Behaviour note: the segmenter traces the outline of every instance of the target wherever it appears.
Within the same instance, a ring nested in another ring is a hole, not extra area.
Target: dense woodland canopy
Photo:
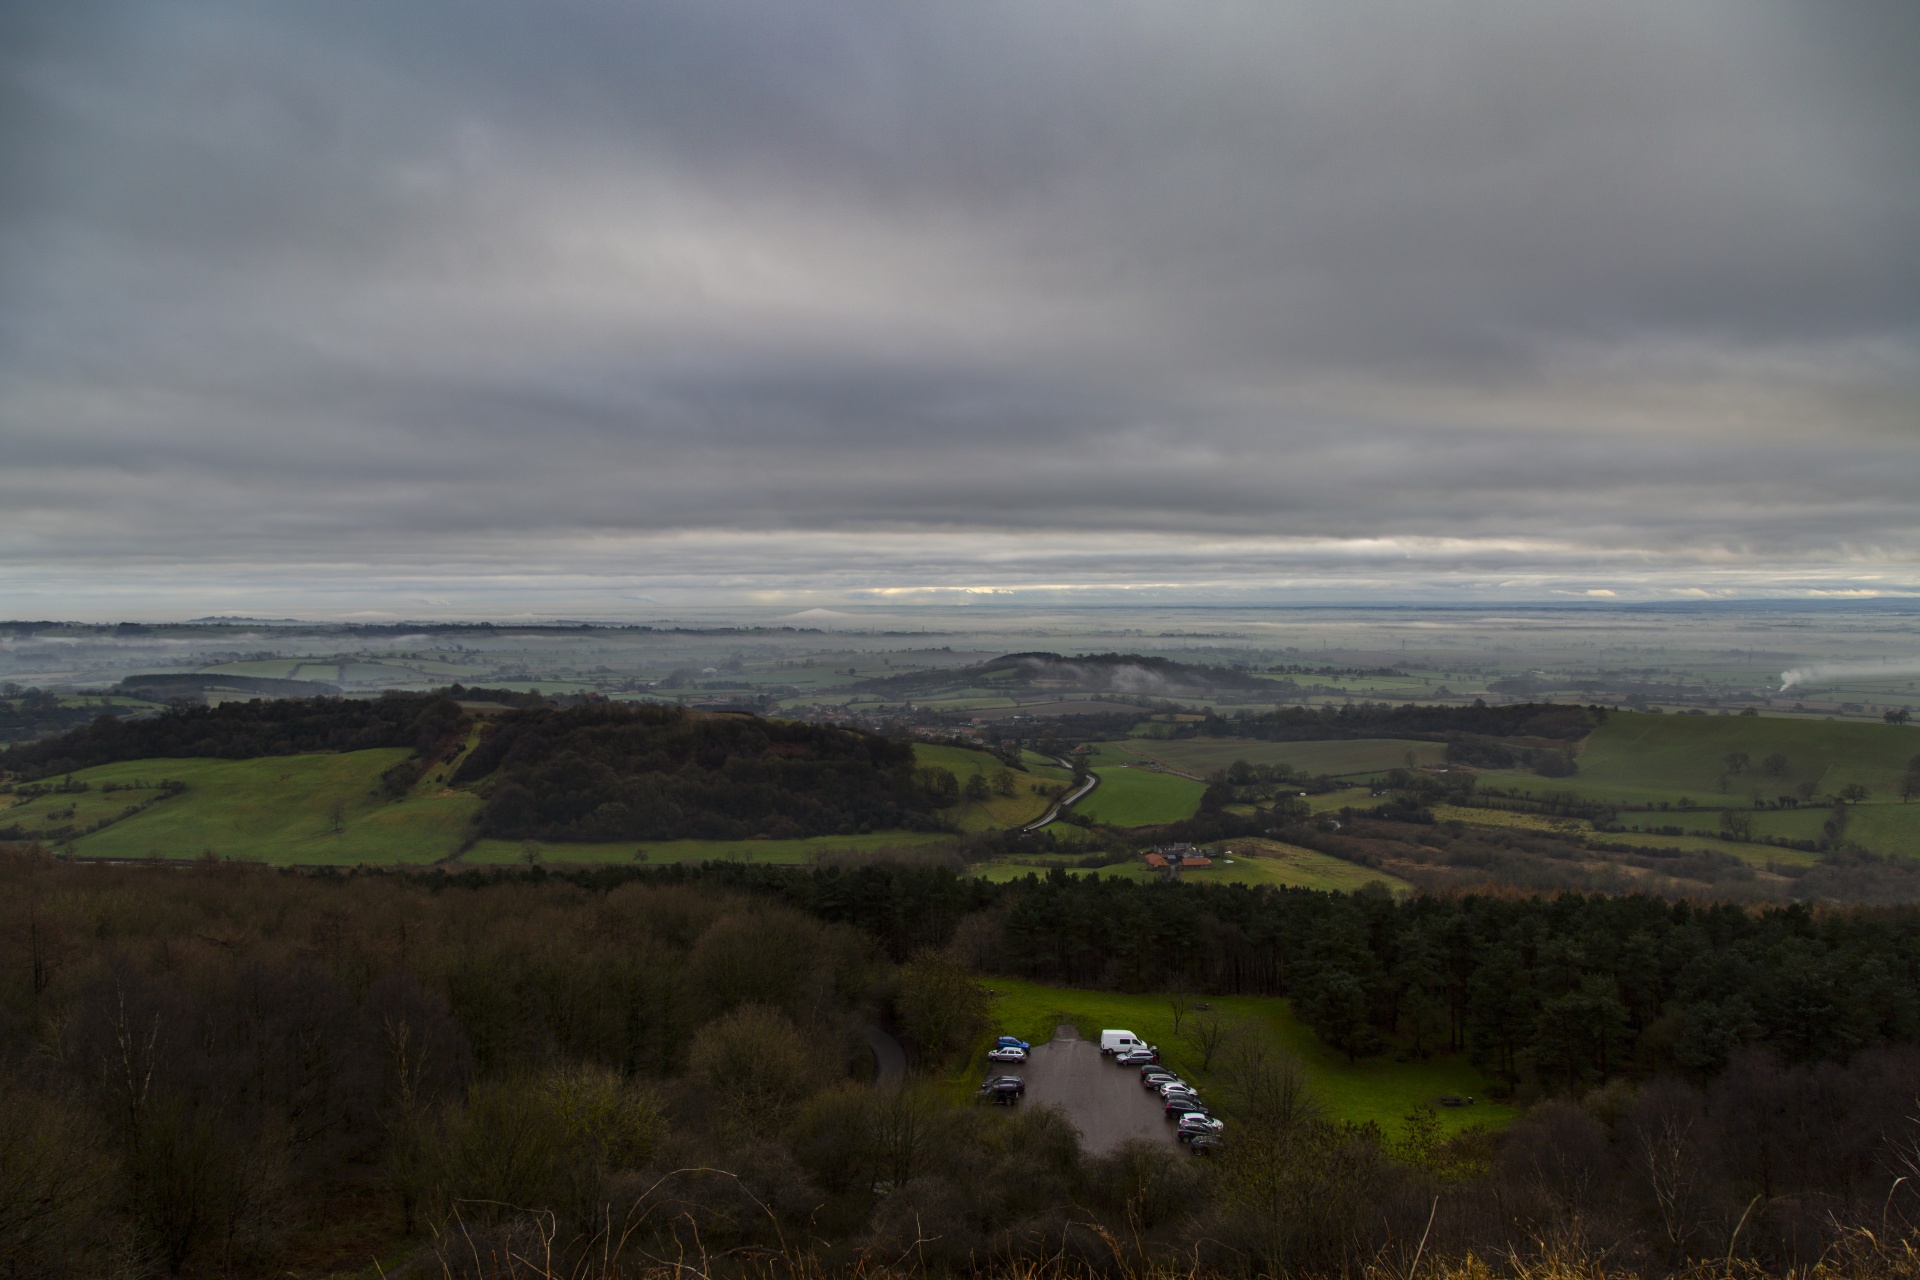
[[[1754,909],[1605,895],[1413,897],[1136,881],[1058,872],[998,886],[943,871],[886,866],[791,870],[717,865],[616,873],[672,882],[712,882],[770,893],[827,921],[852,925],[885,941],[896,957],[948,941],[967,915],[992,922],[988,942],[974,941],[984,968],[1053,983],[1151,990],[1177,985],[1224,994],[1283,995],[1327,1043],[1355,1057],[1465,1051],[1496,1079],[1528,1096],[1571,1092],[1612,1079],[1676,1071],[1698,1079],[1716,1073],[1740,1048],[1761,1047],[1792,1063],[1839,1060],[1868,1047],[1920,1042],[1920,907],[1818,911],[1798,905]]]
[[[730,714],[708,714],[655,705],[597,704],[583,707],[526,709],[502,717],[458,766],[454,783],[487,781],[491,788],[483,818],[489,835],[560,840],[795,837],[936,826],[936,806],[951,799],[929,778],[916,776],[912,744],[854,730]]]
[[[1920,1083],[1912,1020],[1915,913],[1698,910],[1648,900],[1440,901],[1050,879],[995,887],[926,868],[663,868],[578,874],[305,876],[210,863],[190,870],[80,867],[15,853],[0,864],[0,1276],[330,1275],[380,1257],[389,1276],[506,1276],[508,1253],[552,1259],[555,1275],[745,1274],[754,1257],[782,1272],[1138,1275],[1149,1264],[1209,1275],[1409,1273],[1418,1240],[1431,1266],[1464,1257],[1593,1259],[1655,1275],[1723,1256],[1773,1270],[1854,1256],[1841,1273],[1883,1274],[1916,1224],[1913,1101]],[[1140,966],[1201,990],[1286,990],[1330,1037],[1361,1021],[1375,1038],[1354,1052],[1418,1052],[1456,1038],[1541,1100],[1512,1132],[1442,1141],[1423,1112],[1387,1129],[1328,1120],[1290,1062],[1242,1041],[1222,1051],[1218,1093],[1232,1140],[1208,1163],[1158,1143],[1090,1158],[1056,1111],[967,1106],[940,1084],[869,1087],[861,1026],[893,1017],[925,1073],[946,1072],[953,1047],[988,1033],[971,967],[1133,985]]]

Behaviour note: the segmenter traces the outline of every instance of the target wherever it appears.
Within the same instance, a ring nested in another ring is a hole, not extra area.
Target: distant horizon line
[[[174,627],[231,625],[387,629],[396,627],[491,628],[557,627],[623,629],[728,627],[717,619],[730,615],[757,615],[763,620],[741,625],[741,629],[829,630],[836,614],[850,621],[862,616],[939,613],[950,616],[990,614],[1155,612],[1238,613],[1309,611],[1453,613],[1505,610],[1552,612],[1647,612],[1680,613],[1709,611],[1822,612],[1861,610],[1920,613],[1920,594],[1863,597],[1735,597],[1701,600],[1522,600],[1432,601],[1408,600],[1265,602],[1097,602],[1047,603],[977,600],[964,602],[852,603],[809,607],[778,613],[784,606],[740,604],[691,608],[684,616],[657,616],[647,619],[589,618],[561,615],[465,615],[449,617],[268,617],[240,614],[214,614],[189,618],[39,619],[0,619],[0,629],[67,627]],[[801,620],[829,625],[790,625]]]

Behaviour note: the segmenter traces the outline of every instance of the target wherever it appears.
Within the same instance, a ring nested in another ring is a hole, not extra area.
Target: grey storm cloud
[[[539,601],[558,582],[580,603],[728,592],[756,598],[956,589],[1185,592],[1188,596],[1920,591],[1920,79],[1920,15],[1909,6],[1761,3],[1210,5],[1084,3],[232,4],[13,5],[0,25],[0,590],[17,614],[271,598],[284,609],[427,590],[468,610]]]

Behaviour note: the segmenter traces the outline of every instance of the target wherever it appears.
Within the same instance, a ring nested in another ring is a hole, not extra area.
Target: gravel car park
[[[1151,1093],[1144,1097],[1133,1089],[1134,1076],[1112,1070],[1104,1060],[1096,1041],[1081,1038],[1076,1028],[1063,1023],[1047,1041],[1033,1045],[1028,1059],[1017,1066],[990,1061],[983,1074],[988,1081],[1009,1074],[1024,1084],[1024,1093],[1014,1093],[1014,1085],[1002,1086],[1012,1096],[1001,1098],[982,1084],[980,1099],[1010,1106],[1058,1108],[1072,1124],[1089,1155],[1102,1155],[1129,1141],[1175,1146],[1172,1126],[1160,1121],[1162,1098]]]

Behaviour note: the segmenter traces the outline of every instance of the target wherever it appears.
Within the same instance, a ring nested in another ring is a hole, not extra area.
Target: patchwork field
[[[407,749],[395,748],[336,754],[273,757],[250,760],[163,759],[122,762],[76,773],[73,777],[93,783],[174,780],[186,783],[187,791],[75,842],[76,853],[91,857],[189,859],[211,850],[215,855],[281,864],[431,863],[456,852],[480,803],[471,793],[426,788],[398,801],[386,801],[378,792],[381,773],[409,756]]]
[[[1337,776],[1381,772],[1398,767],[1444,765],[1445,744],[1421,741],[1384,739],[1308,742],[1267,742],[1249,739],[1209,738],[1163,740],[1137,738],[1114,744],[1128,754],[1157,761],[1176,769],[1202,776],[1241,760],[1257,765],[1286,765],[1305,774]]]
[[[1832,794],[1847,784],[1866,785],[1877,799],[1893,798],[1910,761],[1920,752],[1920,732],[1907,726],[1769,717],[1661,715],[1617,713],[1592,732],[1579,754],[1579,773],[1571,779],[1538,780],[1546,786],[1566,785],[1597,798],[1673,800],[1684,794],[1704,804],[1728,796],[1750,803],[1755,795],[1770,800],[1808,783],[1819,794]],[[1745,765],[1735,770],[1727,758],[1739,752],[1747,757]],[[1766,760],[1782,756],[1775,772],[1767,772]]]
[[[1399,1134],[1404,1116],[1444,1095],[1474,1096],[1474,1107],[1438,1110],[1443,1129],[1453,1133],[1472,1124],[1503,1126],[1517,1117],[1517,1110],[1488,1100],[1488,1081],[1462,1056],[1437,1057],[1423,1063],[1400,1063],[1384,1057],[1348,1065],[1342,1056],[1330,1051],[1293,1016],[1286,1000],[1260,997],[1208,997],[1211,1012],[1301,1059],[1320,1104],[1333,1119],[1376,1123],[1391,1136]],[[1127,1028],[1158,1046],[1163,1061],[1210,1093],[1228,1093],[1219,1057],[1212,1073],[1201,1070],[1199,1056],[1174,1033],[1171,1007],[1163,994],[1132,995],[1046,986],[995,976],[987,981],[995,994],[996,1034],[1013,1034],[1036,1043],[1050,1039],[1057,1024],[1075,1025],[1082,1037],[1096,1041],[1102,1028]]]
[[[35,797],[0,796],[0,828],[15,832],[9,839],[53,841],[64,838],[61,834],[123,819],[129,809],[141,809],[169,798],[156,775],[140,780],[140,785],[116,783],[113,791],[104,791],[96,785],[87,791],[61,792]]]
[[[1625,806],[1657,806],[1622,811],[1618,820],[1629,826],[1679,826],[1687,832],[1688,847],[1722,847],[1752,861],[1795,862],[1795,852],[1761,845],[1694,844],[1718,833],[1721,809],[1741,810],[1756,835],[1811,840],[1820,837],[1832,794],[1853,783],[1868,788],[1867,802],[1849,806],[1846,838],[1876,853],[1920,857],[1920,807],[1899,801],[1900,780],[1920,753],[1920,733],[1907,726],[1775,717],[1653,715],[1619,713],[1595,730],[1578,756],[1579,774],[1563,779],[1543,778],[1523,770],[1486,770],[1480,774],[1481,785],[1538,797],[1554,791]],[[1764,801],[1812,798],[1798,809],[1751,809],[1756,797]],[[1631,842],[1644,838],[1631,833],[1617,838]]]

